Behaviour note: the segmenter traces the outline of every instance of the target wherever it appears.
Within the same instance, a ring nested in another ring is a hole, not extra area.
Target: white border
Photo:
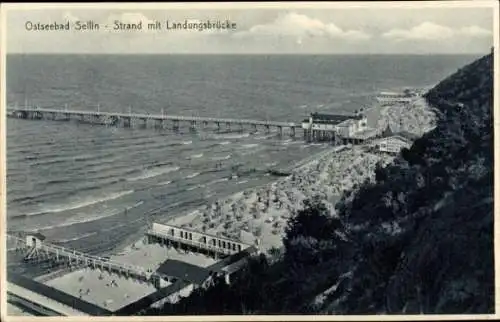
[[[364,2],[263,2],[226,3],[211,3],[207,2],[189,3],[20,3],[0,4],[0,18],[1,62],[0,69],[1,73],[0,88],[0,195],[0,233],[2,244],[1,250],[5,247],[6,207],[6,122],[5,118],[6,94],[6,18],[8,11],[15,10],[78,9],[93,9],[97,10],[110,9],[174,9],[178,10],[203,9],[219,10],[230,9],[281,9],[285,8],[296,9],[325,9],[340,8],[344,9],[377,8],[492,8],[494,17],[493,24],[495,54],[494,55],[494,93],[500,93],[498,66],[499,66],[499,5],[497,1],[483,0],[474,1],[438,1]],[[490,320],[499,318],[500,298],[498,294],[500,279],[495,275],[495,302],[496,314],[484,315],[353,315],[346,316],[324,315],[305,316],[303,315],[267,316],[182,316],[168,317],[164,316],[152,317],[138,316],[116,317],[92,317],[88,318],[66,317],[51,317],[45,318],[8,316],[8,321],[37,321],[41,319],[48,321],[250,321],[267,321],[271,320],[300,321],[306,320],[325,321],[339,320],[352,321],[373,321],[383,320],[387,321],[404,320]],[[499,146],[500,124],[498,112],[499,102],[497,95],[494,95],[494,115],[495,168],[500,156]],[[7,320],[6,311],[7,306],[4,300],[6,296],[6,276],[0,273],[0,310],[2,320]],[[500,208],[495,201],[494,208],[495,219],[494,236],[498,235],[500,226],[496,224]],[[3,273],[5,269],[5,251],[0,251],[0,266]],[[500,245],[499,239],[495,237],[495,259]],[[495,200],[500,200],[500,189],[494,189]],[[500,177],[495,170],[495,187],[500,184]],[[495,271],[500,273],[500,261],[495,261]]]

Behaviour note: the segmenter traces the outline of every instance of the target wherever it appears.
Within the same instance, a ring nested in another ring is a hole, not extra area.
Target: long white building
[[[327,140],[337,138],[347,139],[354,138],[356,134],[367,130],[367,118],[362,115],[340,115],[326,114],[312,113],[308,119],[303,120],[302,125],[305,137],[309,140]]]
[[[397,104],[408,104],[412,102],[413,100],[417,95],[415,92],[407,90],[408,91],[402,92],[404,93],[392,92],[381,92],[376,98],[379,104],[383,106]]]

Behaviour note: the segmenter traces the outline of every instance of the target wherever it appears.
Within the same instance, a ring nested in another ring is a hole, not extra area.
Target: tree
[[[318,199],[314,199],[311,201],[307,199],[303,201],[304,207],[301,211],[298,212],[296,216],[292,217],[288,220],[287,227],[285,231],[286,235],[284,241],[285,244],[292,239],[300,236],[311,237],[319,239],[325,239],[332,235],[329,229],[329,224],[331,217],[325,205]]]

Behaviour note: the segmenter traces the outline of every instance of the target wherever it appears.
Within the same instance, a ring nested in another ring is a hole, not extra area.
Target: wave
[[[188,159],[194,159],[203,157],[204,154],[202,153],[198,154],[192,155],[189,157],[186,158]]]
[[[226,145],[232,143],[229,141],[222,141],[224,142],[220,142],[219,145]]]
[[[255,136],[255,140],[262,140],[271,138],[277,136],[273,134],[269,135],[262,136],[256,137]]]
[[[193,178],[199,175],[200,173],[201,172],[197,172],[193,173],[189,175],[188,175],[184,178],[187,179]]]
[[[69,204],[62,205],[58,205],[51,207],[46,208],[41,211],[27,214],[14,215],[10,218],[23,218],[43,215],[51,213],[58,213],[70,210],[72,210],[89,206],[99,203],[117,199],[126,195],[130,194],[134,192],[134,190],[121,191],[123,192],[112,193],[104,197],[95,199],[89,199],[85,201],[74,202]]]
[[[231,158],[231,154],[230,154],[228,155],[227,155],[223,157],[214,157],[210,160],[216,161],[227,160]]]
[[[120,158],[120,152],[125,152],[129,155],[138,155],[142,154],[147,150],[163,148],[183,144],[191,144],[186,142],[177,143],[173,143],[169,141],[165,142],[158,142],[154,140],[150,140],[148,141],[143,141],[136,144],[131,144],[130,142],[126,142],[122,145],[111,145],[104,148],[110,152],[102,153],[98,153],[82,155],[65,155],[61,156],[61,154],[69,153],[73,152],[74,146],[70,147],[73,148],[67,152],[65,148],[60,148],[58,153],[44,154],[44,152],[51,152],[55,151],[52,149],[48,151],[37,152],[36,156],[28,156],[21,159],[26,160],[24,159],[32,160],[36,160],[38,161],[33,163],[34,166],[51,165],[62,163],[70,161],[77,162],[93,160],[106,160],[110,159],[112,161]],[[95,149],[95,145],[91,147]],[[19,157],[17,161],[21,160]],[[98,165],[100,162],[95,164]]]
[[[66,239],[53,240],[56,242],[61,243],[65,243],[78,240],[92,236],[97,234],[97,232],[93,232],[85,234],[72,238]]]
[[[48,165],[52,165],[62,163],[69,161],[76,162],[92,160],[97,159],[103,159],[110,156],[115,155],[112,153],[100,154],[102,153],[92,154],[78,155],[62,156],[61,158],[60,154],[44,155],[39,155],[37,160],[40,159],[44,161],[35,162],[31,165],[35,166]]]
[[[180,169],[180,167],[176,167],[166,166],[168,167],[160,168],[156,167],[144,171],[138,176],[126,179],[128,181],[137,181],[146,179],[166,174]]]
[[[78,190],[90,190],[102,187],[103,185],[107,186],[126,180],[123,178],[138,171],[135,169],[130,169],[130,166],[122,166],[120,167],[116,167],[113,169],[117,171],[108,172],[102,171],[90,171],[79,174],[77,177],[68,177],[64,179],[58,179],[43,181],[36,183],[36,185],[40,190],[44,190],[47,186],[57,184],[63,185],[66,184],[70,184],[71,188],[70,190],[78,184],[84,182],[89,182],[92,184],[85,186],[79,186]],[[37,196],[34,199],[38,198],[48,196],[45,194],[41,194]],[[95,176],[90,176],[97,173],[101,173],[103,175]],[[60,193],[62,189],[58,189]]]
[[[250,148],[253,148],[259,146],[259,144],[257,143],[254,143],[250,144],[245,144],[240,147],[247,149]]]
[[[241,180],[243,181],[238,181],[237,184],[241,184],[246,183],[249,181],[247,180]]]
[[[221,179],[217,179],[210,182],[205,185],[208,186],[218,183],[223,182],[230,180],[227,178],[223,178]]]
[[[187,141],[183,141],[182,144],[184,145],[188,145],[192,144],[193,141],[191,140]]]
[[[75,217],[71,218],[64,222],[60,224],[46,226],[39,228],[33,229],[30,231],[35,231],[48,230],[50,229],[66,227],[74,225],[79,224],[95,221],[113,216],[124,213],[123,209],[115,209],[107,213],[106,212],[93,216],[89,217],[87,216],[83,218],[81,217]],[[128,210],[129,210],[139,206],[139,205],[143,204],[143,200],[131,206],[124,209]]]
[[[241,156],[257,153],[257,152],[265,150],[265,148],[263,147],[258,147],[260,148],[250,150],[248,151],[249,150],[240,153]]]
[[[250,133],[244,133],[242,134],[217,134],[209,136],[210,138],[215,139],[237,139],[246,138],[250,136]]]

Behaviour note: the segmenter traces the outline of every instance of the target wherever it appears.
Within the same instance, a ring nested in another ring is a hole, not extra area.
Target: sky
[[[239,8],[229,5],[215,9],[203,9],[182,7],[170,8],[99,9],[69,7],[58,9],[32,9],[26,10],[10,9],[6,11],[7,53],[59,53],[182,54],[336,54],[483,54],[488,52],[493,44],[493,9],[484,7],[450,8],[425,7],[421,8],[394,8],[370,6],[320,8],[316,7],[294,7],[283,4],[268,8]],[[214,22],[228,20],[236,24],[235,30],[166,30],[167,19],[171,27],[173,23],[209,21]],[[26,28],[27,24],[46,24],[71,22],[71,31],[31,31]],[[143,31],[120,31],[112,30],[115,21],[126,23],[143,23]],[[74,30],[75,21],[91,21],[100,25],[100,30],[86,31]],[[162,25],[162,30],[148,30],[147,24],[159,21]]]

